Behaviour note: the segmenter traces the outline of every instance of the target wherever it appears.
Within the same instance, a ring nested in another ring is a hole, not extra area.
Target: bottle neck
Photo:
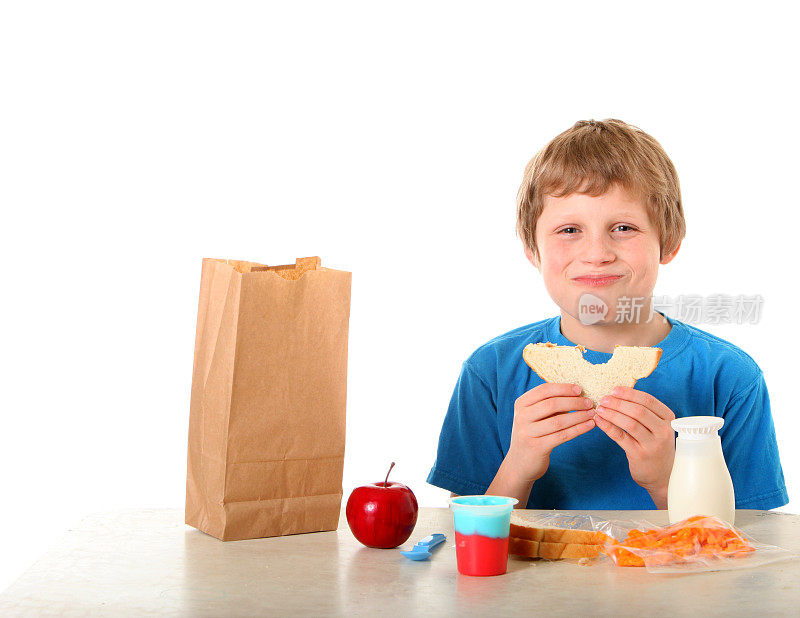
[[[714,434],[698,438],[694,437],[690,438],[682,438],[679,434],[676,440],[676,455],[683,453],[690,454],[694,453],[703,454],[716,454],[721,453],[721,441],[718,434]]]

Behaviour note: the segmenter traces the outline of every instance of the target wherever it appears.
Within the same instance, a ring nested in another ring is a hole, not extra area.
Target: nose
[[[582,250],[582,261],[588,264],[605,264],[614,261],[615,255],[610,244],[609,239],[603,234],[587,234]]]

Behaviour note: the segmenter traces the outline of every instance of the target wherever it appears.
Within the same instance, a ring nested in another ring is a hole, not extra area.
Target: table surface
[[[560,615],[639,613],[676,616],[705,614],[748,615],[797,615],[800,598],[800,560],[783,561],[756,568],[719,572],[672,575],[651,574],[642,568],[619,568],[602,558],[585,567],[574,561],[545,561],[510,557],[506,575],[491,577],[471,577],[457,574],[452,516],[448,508],[421,508],[412,538],[397,550],[366,549],[353,538],[342,512],[339,530],[225,543],[184,525],[182,510],[147,510],[114,512],[89,516],[0,596],[0,615],[138,615],[145,614],[206,616],[293,615],[499,615],[532,611]],[[800,515],[740,509],[735,525],[756,540],[800,553]],[[429,561],[411,562],[398,553],[434,531],[448,535]],[[580,511],[606,519],[646,519],[655,524],[666,525],[666,511]]]

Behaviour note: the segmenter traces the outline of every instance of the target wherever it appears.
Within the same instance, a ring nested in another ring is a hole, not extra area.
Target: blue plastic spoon
[[[413,546],[412,550],[406,551],[401,551],[402,555],[412,560],[418,561],[428,559],[431,555],[431,550],[445,541],[446,539],[445,534],[435,533],[426,537]]]

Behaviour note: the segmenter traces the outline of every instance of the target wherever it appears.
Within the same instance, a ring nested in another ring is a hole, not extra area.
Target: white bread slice
[[[523,351],[523,359],[545,382],[579,384],[583,389],[581,396],[589,398],[593,401],[596,407],[603,396],[608,395],[615,386],[633,387],[638,379],[648,376],[656,368],[663,350],[657,347],[615,346],[612,357],[608,362],[595,365],[584,359],[582,354],[587,350],[582,346],[561,346],[547,342],[543,343],[528,344]]]
[[[596,558],[599,554],[600,546],[595,544],[582,544],[560,543],[541,542],[509,537],[509,554],[530,558],[542,558],[550,560],[569,559]]]
[[[537,525],[512,510],[510,524],[510,537],[538,542],[570,544],[595,544],[602,543],[604,535],[592,530],[578,529],[569,529]]]
[[[551,528],[544,528],[523,526],[512,523],[510,527],[510,536],[521,539],[539,542],[556,543],[583,544],[598,544],[600,541],[594,531]]]

